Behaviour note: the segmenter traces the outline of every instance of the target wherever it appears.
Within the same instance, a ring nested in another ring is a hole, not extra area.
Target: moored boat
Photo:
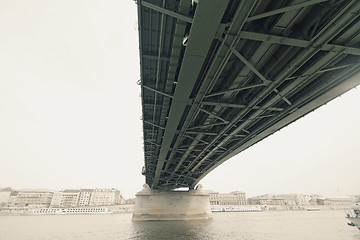
[[[23,215],[68,215],[72,214],[76,215],[81,214],[104,214],[113,213],[106,207],[75,207],[73,208],[46,208],[30,209]]]
[[[252,207],[214,207],[210,209],[212,210],[210,211],[215,212],[262,212],[263,210],[262,208]]]
[[[351,222],[347,224],[350,226],[354,226],[358,228],[360,231],[360,203],[355,203],[353,208],[352,211],[346,213],[346,218]]]
[[[308,208],[305,210],[310,211],[320,211],[320,208]]]

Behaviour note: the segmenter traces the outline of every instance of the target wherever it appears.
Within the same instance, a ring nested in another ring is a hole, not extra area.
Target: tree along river
[[[301,211],[271,211],[247,213],[241,212],[213,213],[213,220],[205,221],[177,221],[131,222],[131,214],[78,215],[55,215],[33,216],[0,216],[0,240],[7,240],[76,240],[99,240],[104,239],[108,240],[135,239],[160,240],[165,239],[195,239],[199,240],[220,239],[266,240],[270,239],[283,240],[296,239],[313,240],[345,240],[360,239],[360,231],[353,227],[348,226],[344,211],[328,211],[311,212]]]

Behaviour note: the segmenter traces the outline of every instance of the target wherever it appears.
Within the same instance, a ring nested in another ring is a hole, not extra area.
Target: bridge
[[[202,178],[225,161],[324,104],[360,84],[360,1],[354,0],[203,0],[196,1],[185,0],[137,0],[140,50],[141,87],[145,166],[142,170],[151,189],[170,190],[183,187],[194,188]]]

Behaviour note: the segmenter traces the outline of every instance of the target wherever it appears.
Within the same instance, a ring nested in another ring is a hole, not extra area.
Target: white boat
[[[76,215],[81,214],[104,214],[113,213],[106,207],[76,207],[72,208],[46,208],[30,209],[24,214],[27,215],[67,215],[72,214]]]
[[[320,211],[320,209],[318,208],[308,208],[305,210],[310,211]]]
[[[210,209],[212,210],[210,211],[215,212],[262,212],[263,210],[262,208],[252,207],[215,207]]]
[[[347,224],[350,226],[354,226],[358,228],[360,231],[360,203],[355,203],[353,208],[352,211],[346,213],[346,218],[351,222]]]

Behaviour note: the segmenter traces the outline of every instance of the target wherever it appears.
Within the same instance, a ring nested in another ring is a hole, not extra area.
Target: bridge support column
[[[198,190],[191,190],[187,192],[181,191],[162,191],[150,189],[148,185],[144,183],[144,188],[136,194],[136,200],[132,220],[135,221],[169,220],[207,220],[212,218],[209,198],[209,194],[202,190],[201,186],[196,189]]]

